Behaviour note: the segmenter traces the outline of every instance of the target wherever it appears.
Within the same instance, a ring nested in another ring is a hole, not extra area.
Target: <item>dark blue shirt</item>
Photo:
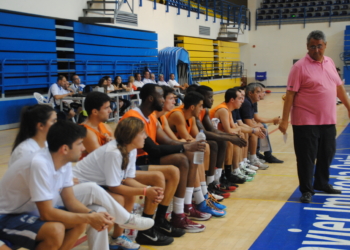
[[[234,121],[234,123],[237,123],[238,120],[241,120],[239,109],[236,109],[232,111],[232,117]]]
[[[242,119],[242,120],[247,119],[253,119],[254,117],[254,113],[255,113],[254,109],[254,105],[249,98],[250,97],[245,97],[245,99],[240,109],[240,115]]]

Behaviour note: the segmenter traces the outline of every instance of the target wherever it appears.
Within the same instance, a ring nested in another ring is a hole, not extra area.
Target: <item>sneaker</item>
[[[269,157],[265,156],[265,158],[266,162],[271,163],[284,163],[284,161],[277,159],[275,156],[271,155]]]
[[[200,203],[201,204],[196,205],[197,209],[202,212],[211,214],[212,215],[216,217],[221,217],[226,215],[226,212],[224,210],[220,210],[215,207],[210,201],[205,200]]]
[[[161,218],[156,220],[155,226],[159,232],[167,236],[172,237],[180,237],[186,233],[187,232],[183,229],[173,227],[170,222],[166,219],[165,218]]]
[[[246,182],[250,182],[255,178],[244,174],[239,170],[238,169],[239,173],[236,175],[240,178],[245,179]]]
[[[258,167],[260,170],[264,170],[268,168],[269,166],[260,162],[256,157],[251,163],[251,165]]]
[[[236,190],[238,187],[239,186],[231,182],[229,182],[224,173],[220,178],[219,181],[220,179],[220,188],[223,185],[227,187],[229,187],[230,190]]]
[[[150,229],[142,231],[138,231],[137,237],[136,237],[135,241],[141,245],[148,245],[161,246],[165,246],[171,244],[174,240],[173,238],[168,236],[164,235],[155,228],[157,227],[155,227],[150,228]]]
[[[214,197],[217,202],[222,202],[224,199],[224,197],[216,194],[214,193],[207,192],[210,193],[212,197]]]
[[[248,159],[246,163],[245,161],[245,163],[247,167],[248,168],[252,170],[257,171],[259,168],[251,164],[249,160]]]
[[[189,219],[197,221],[204,221],[208,220],[212,217],[211,214],[203,212],[202,212],[198,210],[191,204],[185,204],[184,211],[185,214]]]
[[[244,184],[246,181],[246,179],[238,176],[237,175],[233,175],[231,172],[231,175],[227,178],[229,182],[231,182],[237,184]]]
[[[256,175],[256,171],[252,170],[247,167],[245,163],[241,163],[243,164],[240,164],[239,169],[240,167],[241,173],[242,171],[244,175],[247,175],[252,177]]]
[[[205,226],[201,224],[193,222],[184,214],[175,214],[173,211],[172,216],[171,223],[174,227],[183,229],[188,233],[196,233],[201,232],[205,230]]]
[[[136,216],[135,214],[130,214],[130,217],[128,221],[124,224],[118,225],[122,228],[127,229],[146,230],[154,226],[154,220],[152,219],[139,216],[140,215]]]
[[[140,248],[140,245],[133,242],[128,238],[124,235],[122,235],[117,238],[118,239],[112,239],[114,238],[110,237],[109,242],[109,248],[111,249],[115,249],[132,250],[136,250]]]
[[[263,164],[265,162],[265,158],[264,155],[263,155],[259,152],[257,152],[256,155]]]
[[[221,204],[209,193],[205,195],[204,194],[205,199],[213,203],[214,206],[220,210],[225,210],[227,207],[225,205]]]
[[[208,191],[213,194],[219,195],[225,198],[226,198],[230,197],[230,193],[224,192],[220,190],[220,185],[215,182],[213,182],[208,185]]]
[[[219,187],[221,191],[226,192],[233,192],[237,189],[236,188],[235,186],[230,186],[228,182],[224,180],[221,182],[220,183]]]

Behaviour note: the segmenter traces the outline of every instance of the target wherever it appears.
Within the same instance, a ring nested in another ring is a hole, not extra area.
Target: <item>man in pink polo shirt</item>
[[[338,75],[334,63],[331,58],[324,56],[324,52],[326,48],[327,44],[324,32],[316,30],[311,32],[307,38],[307,55],[294,64],[289,75],[285,101],[283,111],[283,117],[279,127],[280,131],[285,134],[288,126],[289,115],[291,110],[291,124],[293,125],[294,141],[294,148],[296,153],[298,174],[300,186],[299,188],[302,194],[300,201],[304,203],[309,203],[314,193],[314,189],[326,192],[332,194],[341,194],[341,191],[333,188],[329,181],[329,168],[332,160],[335,154],[336,146],[336,130],[335,126],[336,122],[336,98],[338,97],[344,104],[348,111],[350,118],[350,103],[341,80]],[[313,168],[316,160],[316,170]]]

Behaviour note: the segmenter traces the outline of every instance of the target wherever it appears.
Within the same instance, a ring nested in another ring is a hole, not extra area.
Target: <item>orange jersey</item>
[[[155,110],[151,115],[152,115],[158,120],[161,126],[162,130],[164,130],[165,126],[165,120],[167,120],[165,116],[165,115],[160,116],[158,119],[157,119],[157,115]]]
[[[210,120],[211,119],[215,118],[215,115],[218,110],[222,108],[223,108],[227,110],[229,115],[229,119],[232,119],[232,114],[229,110],[225,102],[224,102],[220,104],[209,111]],[[218,130],[225,132],[222,125],[221,120],[220,123],[218,125]]]
[[[107,129],[104,123],[100,122],[98,126],[98,130],[95,129],[86,124],[80,124],[82,125],[87,129],[93,132],[94,132],[97,137],[99,145],[101,146],[107,143],[107,139],[105,135],[107,134],[108,136],[112,137],[112,133]],[[82,153],[81,159],[82,159],[89,154],[86,151]]]
[[[175,112],[181,112],[181,114],[182,114],[184,118],[185,116],[183,110],[180,105],[180,107],[174,109],[169,112],[165,115],[168,120],[170,116]],[[190,134],[193,126],[193,120],[192,118],[188,120],[186,120],[186,129],[189,134]],[[177,132],[175,134],[177,138],[182,139]]]
[[[202,122],[207,110],[206,108],[203,108],[200,113],[198,117],[198,119]]]
[[[145,125],[145,131],[150,138],[157,144],[156,139],[157,124],[157,120],[155,116],[151,114],[148,118],[150,120],[148,121],[146,120],[143,115],[141,115],[138,111],[134,110],[129,110],[128,112],[124,114],[120,121],[128,117],[135,117],[141,120]],[[138,149],[138,152],[137,157],[139,157],[148,154],[142,149]]]

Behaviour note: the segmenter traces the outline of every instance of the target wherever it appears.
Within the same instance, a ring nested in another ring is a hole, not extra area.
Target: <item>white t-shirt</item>
[[[71,163],[65,165],[56,171],[54,165],[51,155],[48,149],[44,148],[31,155],[30,157],[23,157],[17,161],[9,168],[0,182],[0,214],[29,213],[35,215],[39,215],[39,213],[35,202],[51,200],[54,207],[56,206],[57,202],[61,200],[60,193],[63,188],[73,186]]]
[[[107,85],[107,91],[114,91],[115,89],[113,85],[109,85],[108,87]]]
[[[54,96],[59,95],[63,95],[71,92],[69,91],[64,89],[56,83],[53,83],[49,89],[48,96],[49,100],[48,98],[49,103],[54,103],[55,107],[56,106],[60,105],[61,100],[56,100],[55,101]]]
[[[176,86],[180,86],[179,82],[178,84],[176,80],[173,80],[169,79],[168,84],[171,88],[174,88]]]
[[[155,84],[155,82],[153,81],[154,80],[144,78],[143,81],[144,84],[150,84],[148,83]]]
[[[125,171],[121,169],[122,161],[122,156],[120,152],[117,148],[117,144],[116,140],[113,140],[108,143],[100,147],[89,154],[83,160],[79,161],[73,169],[73,173],[74,177],[78,178],[79,182],[88,182],[90,181],[95,182],[99,185],[114,187],[120,185],[123,179],[128,178],[135,178],[136,164],[135,166],[137,152],[136,148],[129,153],[129,163]]]
[[[137,81],[135,80],[133,84],[135,85],[133,86],[136,86],[138,88],[142,88],[144,85],[145,84],[141,81]]]
[[[163,81],[158,81],[158,85],[163,86],[161,85],[169,86],[167,82]]]
[[[11,155],[8,165],[10,167],[14,162],[23,157],[28,157],[32,154],[41,149],[37,142],[33,139],[31,138],[29,138],[19,144],[14,150]],[[46,146],[47,148],[47,142],[45,142]]]
[[[70,88],[75,92],[73,93],[78,93],[80,91],[84,91],[82,90],[86,87],[85,86],[84,84],[75,85],[74,83],[70,85]]]

